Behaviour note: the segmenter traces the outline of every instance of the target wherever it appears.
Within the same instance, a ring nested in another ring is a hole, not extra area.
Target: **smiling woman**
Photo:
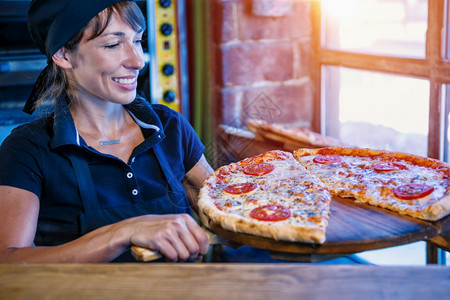
[[[138,71],[144,67],[143,52],[141,42],[145,24],[144,16],[134,1],[112,0],[33,0],[29,12],[29,25],[33,36],[49,63],[40,76],[25,108],[31,114],[37,101],[55,101],[54,111],[33,122],[17,128],[5,139],[0,150],[0,262],[89,262],[134,261],[128,250],[133,245],[156,250],[166,259],[172,261],[194,260],[208,251],[208,239],[205,233],[189,214],[192,206],[196,210],[196,194],[192,193],[212,171],[203,154],[205,148],[188,122],[181,114],[165,106],[152,105],[136,94]]]
[[[91,58],[103,60],[110,57],[112,62],[115,59],[109,55],[125,41],[125,32],[115,32],[115,29],[121,29],[108,26],[108,31],[104,32],[111,21],[118,27],[120,22],[128,33],[129,37],[136,46],[138,65],[132,75],[127,78],[112,78],[118,81],[122,79],[122,85],[124,80],[131,81],[135,86],[126,85],[130,91],[135,91],[136,87],[136,83],[137,71],[143,67],[143,55],[141,45],[142,34],[145,29],[146,23],[138,7],[127,5],[128,1],[116,3],[116,9],[122,11],[121,16],[119,19],[114,15],[112,7],[107,8],[100,14],[94,17],[89,23],[84,26],[85,30],[79,32],[60,49],[55,52],[55,57],[56,61],[51,61],[48,68],[46,80],[51,83],[47,91],[40,94],[30,96],[27,106],[34,109],[30,102],[36,101],[36,105],[45,101],[45,100],[58,98],[63,92],[67,90],[69,94],[73,93],[74,87],[69,84],[68,74],[62,70],[72,68],[71,62],[75,64],[73,69],[74,77],[77,73],[84,72],[81,64],[90,56],[85,56],[83,61],[83,51],[76,51],[83,40],[86,45],[83,48],[87,51],[95,47],[98,55]],[[76,55],[81,55],[80,61],[73,61]],[[99,61],[96,61],[94,65],[92,61],[86,63],[94,67]],[[76,79],[83,79],[86,74],[82,73]],[[111,50],[107,57],[104,57],[108,50]],[[120,63],[116,59],[115,63]],[[75,79],[71,81],[77,83]]]

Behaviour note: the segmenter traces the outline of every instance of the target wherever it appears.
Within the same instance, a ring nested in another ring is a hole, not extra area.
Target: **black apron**
[[[177,180],[168,162],[164,152],[159,143],[153,146],[153,150],[162,169],[170,188],[166,196],[133,203],[123,206],[108,208],[100,208],[98,202],[95,189],[88,164],[80,151],[75,151],[71,152],[70,157],[76,176],[81,199],[84,207],[84,211],[80,216],[81,234],[83,235],[100,227],[114,223],[132,217],[148,214],[171,214],[190,213],[190,208],[184,188],[179,180]],[[130,251],[126,251],[113,262],[131,262],[135,261]]]

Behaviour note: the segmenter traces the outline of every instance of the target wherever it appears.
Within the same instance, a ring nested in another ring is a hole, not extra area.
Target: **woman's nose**
[[[127,51],[126,55],[127,54],[125,63],[125,67],[139,70],[143,68],[145,65],[144,57],[143,52],[141,45],[137,45],[133,43],[133,44],[128,46],[126,51]]]

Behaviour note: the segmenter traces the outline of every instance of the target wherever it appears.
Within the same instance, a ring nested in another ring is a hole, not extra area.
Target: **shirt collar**
[[[131,103],[124,106],[130,113],[137,123],[141,128],[146,129],[154,130],[160,133],[164,138],[163,126],[160,119],[149,103],[145,99],[138,97]]]
[[[73,145],[80,146],[80,139],[71,114],[64,96],[59,96],[64,98],[57,99],[54,110],[54,116],[53,129],[54,135],[51,141],[51,147],[56,148],[65,145]],[[133,102],[124,106],[128,110],[139,126],[147,132],[149,131],[160,134],[159,141],[165,137],[162,124],[158,116],[149,103],[145,100],[137,97]],[[146,138],[150,135],[149,133]]]
[[[72,117],[69,110],[65,96],[61,95],[59,99],[57,99],[54,110],[53,123],[53,129],[54,135],[51,141],[51,147],[54,148],[64,145],[79,145],[78,134]]]

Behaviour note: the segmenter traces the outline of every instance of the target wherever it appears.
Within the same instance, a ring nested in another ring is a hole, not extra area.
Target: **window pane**
[[[375,265],[409,265],[407,266],[416,265],[426,265],[426,243],[422,241],[413,243],[384,249],[368,251],[356,254],[357,257]]]
[[[427,145],[429,110],[429,82],[425,80],[373,72],[328,66],[324,68],[324,97],[325,111],[323,128],[326,134],[336,137],[348,145],[405,152],[425,156],[427,155]]]
[[[427,15],[428,7],[427,0],[322,0],[323,20],[325,30],[323,45],[326,48],[370,54],[381,55],[389,55],[405,57],[425,58],[425,44],[427,24]]]

